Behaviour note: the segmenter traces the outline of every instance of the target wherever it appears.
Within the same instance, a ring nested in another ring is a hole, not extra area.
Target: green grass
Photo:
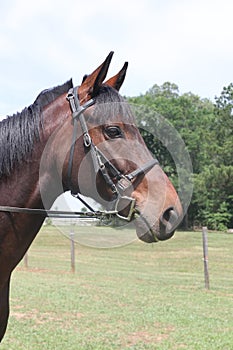
[[[11,315],[7,332],[1,346],[1,350],[80,350],[141,349],[172,350],[180,349],[195,350],[229,350],[233,349],[233,235],[214,233],[208,233],[209,251],[210,290],[206,291],[204,286],[201,233],[177,232],[174,238],[168,241],[150,245],[138,241],[120,248],[110,249],[94,249],[76,244],[76,273],[72,273],[70,267],[70,242],[53,227],[43,227],[29,251],[29,269],[25,268],[22,261],[13,274],[11,293]],[[82,227],[83,233],[95,235],[100,231]]]

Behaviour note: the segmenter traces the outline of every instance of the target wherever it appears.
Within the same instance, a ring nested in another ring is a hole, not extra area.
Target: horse
[[[106,206],[109,202],[121,219],[134,223],[139,239],[148,243],[171,238],[183,215],[182,207],[177,192],[161,168],[157,160],[152,157],[135,123],[133,113],[124,98],[118,92],[125,79],[128,63],[115,75],[109,79],[105,80],[113,54],[111,51],[102,64],[89,75],[85,75],[80,86],[74,87],[71,79],[62,85],[41,92],[33,104],[10,117],[7,117],[0,122],[0,207],[0,341],[6,332],[9,315],[9,292],[11,273],[23,257],[40,229],[47,216],[46,212],[60,194],[66,191],[91,197]]]

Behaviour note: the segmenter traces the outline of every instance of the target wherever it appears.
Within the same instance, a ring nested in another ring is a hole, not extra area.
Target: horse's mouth
[[[150,229],[150,230],[145,233],[142,235],[138,234],[138,231],[136,230],[138,237],[138,238],[144,242],[149,243],[154,243],[160,241],[166,240],[170,238],[174,235],[175,231],[172,231],[168,236],[167,234],[165,238],[159,231],[159,233],[154,231]]]
[[[174,225],[166,225],[161,221],[163,220],[158,220],[154,225],[150,225],[148,221],[141,215],[137,215],[134,222],[135,223],[136,231],[138,238],[143,241],[147,243],[152,243],[166,240],[170,238],[174,235],[175,229]]]

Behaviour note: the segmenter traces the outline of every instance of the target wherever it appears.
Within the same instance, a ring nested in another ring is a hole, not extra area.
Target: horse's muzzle
[[[135,221],[136,231],[139,239],[147,243],[151,243],[166,240],[170,238],[174,235],[175,230],[180,222],[179,216],[174,208],[170,207],[162,214],[159,220],[155,224],[151,225],[147,219],[142,215],[138,214]]]

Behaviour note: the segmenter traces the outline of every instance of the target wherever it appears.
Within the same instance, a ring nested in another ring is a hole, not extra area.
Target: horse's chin
[[[169,239],[174,235],[175,231],[174,231],[170,233],[162,236],[160,232],[155,232],[151,230],[148,231],[142,235],[141,236],[136,229],[138,237],[141,241],[148,243],[154,243],[160,241],[168,240]]]
[[[158,223],[154,225],[151,227],[145,219],[141,217],[142,218],[137,218],[136,223],[135,221],[136,231],[138,238],[144,242],[148,243],[152,243],[160,241],[164,241],[170,239],[174,234],[175,230],[169,232],[166,228],[162,223]]]

